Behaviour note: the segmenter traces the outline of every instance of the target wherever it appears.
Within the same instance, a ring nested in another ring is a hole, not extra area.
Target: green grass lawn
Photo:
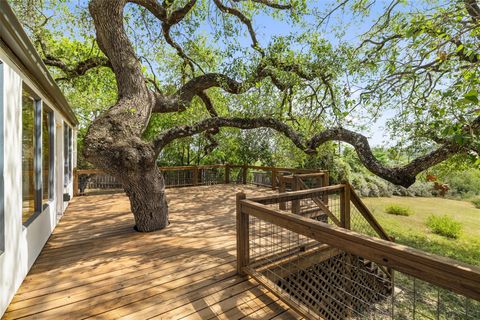
[[[405,197],[383,197],[379,198],[364,198],[362,199],[389,235],[395,236],[396,242],[437,254],[450,257],[459,260],[472,264],[480,265],[480,209],[475,208],[471,202],[437,198]],[[446,215],[451,217],[458,221],[462,224],[462,232],[458,239],[451,239],[432,233],[426,225],[427,218],[431,215]],[[385,212],[385,208],[391,204],[396,204],[410,208],[412,214],[409,216],[390,215]]]

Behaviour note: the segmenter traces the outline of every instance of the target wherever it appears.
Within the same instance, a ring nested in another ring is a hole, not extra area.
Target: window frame
[[[4,180],[4,123],[4,63],[0,59],[0,256],[4,253],[5,249],[5,212],[4,208],[5,202],[4,195],[5,197],[4,189],[5,191]]]
[[[55,145],[54,134],[55,128],[54,111],[43,103],[43,101],[34,90],[23,81],[22,84],[22,96],[25,89],[28,91],[34,101],[34,161],[33,165],[34,169],[34,210],[24,222],[22,217],[22,223],[24,227],[28,227],[37,217],[48,209],[51,201],[54,200],[54,187],[55,183],[54,168]],[[48,123],[50,140],[49,153],[49,195],[47,203],[43,203],[44,199],[43,198],[43,145],[42,140],[43,130],[43,114],[44,108],[47,108],[49,115],[49,125]],[[23,166],[22,168],[22,175],[23,173]]]
[[[72,160],[73,152],[73,130],[71,126],[65,121],[63,121],[63,150],[64,164],[63,162],[64,170],[64,189],[68,188],[69,184],[72,182],[73,176]]]
[[[44,181],[42,181],[42,200],[43,209],[47,209],[48,203],[55,200],[55,114],[52,108],[51,108],[43,102],[42,107],[42,116],[41,120],[42,126],[41,130],[42,132],[42,148],[41,152],[42,160],[42,179],[44,178],[43,173],[43,166],[48,165],[49,170],[48,181],[48,196],[47,203],[43,203],[46,199],[43,199],[43,193]],[[49,162],[48,164],[43,163],[43,125],[43,118],[45,114],[48,114],[49,154]]]

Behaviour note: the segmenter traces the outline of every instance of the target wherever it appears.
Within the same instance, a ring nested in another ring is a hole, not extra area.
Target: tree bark
[[[135,224],[135,230],[142,232],[149,232],[159,230],[164,228],[169,225],[168,206],[165,191],[165,185],[163,176],[157,167],[153,166],[152,168],[131,174],[133,175],[124,182],[124,188],[130,200],[131,210],[134,214]]]

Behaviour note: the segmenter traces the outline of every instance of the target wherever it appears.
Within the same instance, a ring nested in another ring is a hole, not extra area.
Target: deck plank
[[[176,189],[168,189],[171,225],[163,230],[151,233],[138,233],[133,230],[133,218],[129,210],[128,198],[120,194],[100,195],[74,198],[67,211],[47,243],[4,315],[3,319],[86,319],[242,319],[299,319],[297,315],[274,296],[260,286],[253,280],[237,275],[235,271],[235,193],[243,191],[249,196],[265,195],[270,190],[251,186],[219,185]]]

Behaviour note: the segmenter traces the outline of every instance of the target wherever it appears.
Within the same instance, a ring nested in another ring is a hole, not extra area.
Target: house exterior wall
[[[73,178],[68,186],[64,187],[64,161],[63,128],[68,122],[57,109],[55,103],[44,96],[34,83],[11,58],[8,53],[0,47],[0,59],[2,63],[0,69],[0,107],[3,114],[3,121],[0,125],[4,138],[3,145],[0,140],[0,157],[3,157],[3,197],[0,196],[0,207],[3,207],[3,214],[0,233],[0,252],[0,316],[4,313],[11,300],[51,234],[69,202],[63,202],[63,194],[68,193],[73,197]],[[54,189],[53,200],[49,201],[47,206],[27,225],[22,224],[22,86],[24,82],[40,99],[51,108],[54,114],[54,178]],[[72,163],[75,168],[76,144],[73,142]],[[74,125],[70,124],[73,130],[73,137],[72,142],[76,141],[75,135],[76,131]]]

